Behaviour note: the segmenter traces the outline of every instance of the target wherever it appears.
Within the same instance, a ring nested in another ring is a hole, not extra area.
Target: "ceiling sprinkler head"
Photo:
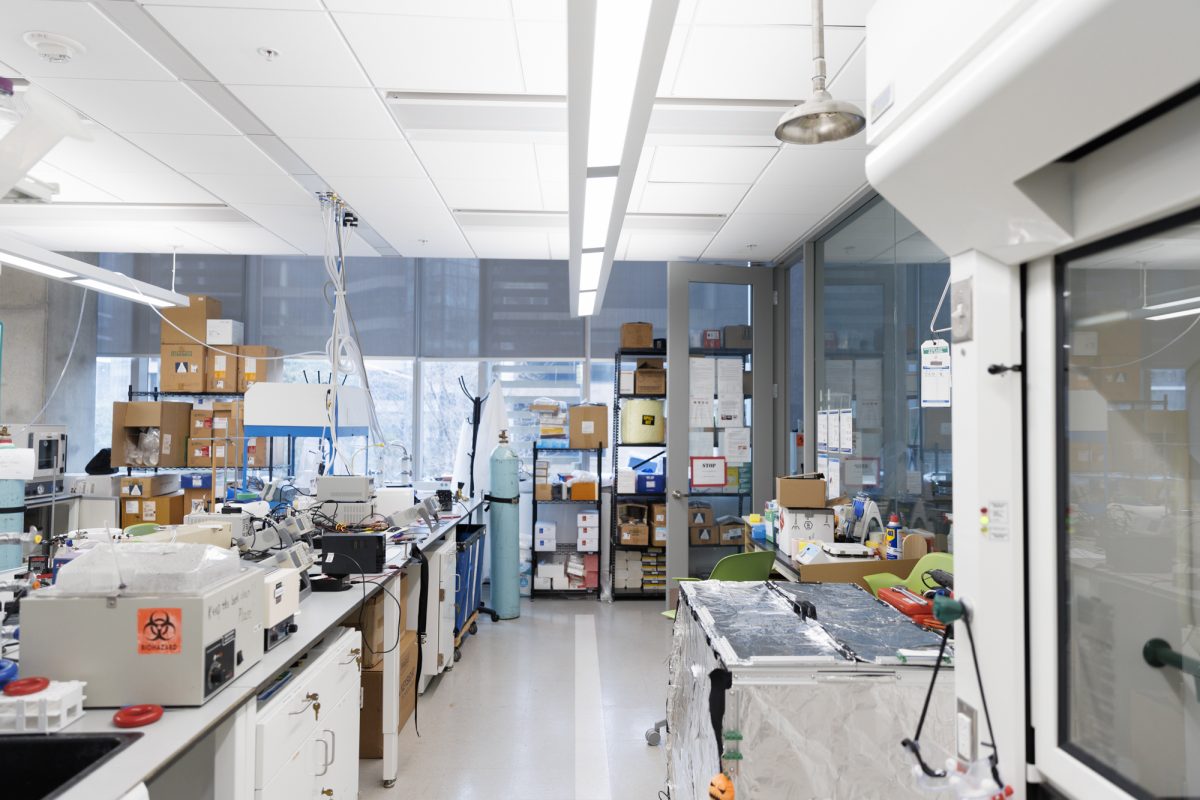
[[[257,53],[265,59],[266,61],[271,62],[275,60],[280,56],[279,52],[273,49],[265,47],[261,47],[257,49]]]
[[[80,43],[67,37],[51,33],[39,31],[29,31],[24,34],[22,38],[30,47],[34,49],[43,60],[55,64],[67,64],[76,56],[86,54],[86,48]]]

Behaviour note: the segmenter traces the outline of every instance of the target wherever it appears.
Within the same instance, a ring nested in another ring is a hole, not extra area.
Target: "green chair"
[[[946,553],[929,553],[921,558],[906,579],[889,572],[884,572],[866,576],[865,580],[873,594],[877,596],[880,589],[893,587],[902,585],[914,593],[919,595],[937,586],[927,585],[923,578],[926,572],[935,569],[953,573],[953,555]]]
[[[156,523],[139,523],[128,526],[123,531],[125,535],[133,537],[138,537],[156,532],[160,526]]]
[[[722,558],[714,567],[708,579],[726,581],[763,581],[768,580],[775,562],[775,554],[771,551],[757,551],[733,554]],[[673,609],[661,614],[674,621],[677,611]],[[675,579],[679,581],[698,581],[698,578],[685,577]]]
[[[769,579],[775,562],[775,555],[773,551],[756,551],[735,554],[724,557],[715,565],[708,579],[724,581],[764,581]],[[661,741],[661,730],[667,726],[667,719],[662,719],[644,733],[648,745],[657,746]],[[676,609],[661,612],[663,616],[673,621],[676,619]],[[696,581],[701,579],[688,577],[675,579],[679,581]]]

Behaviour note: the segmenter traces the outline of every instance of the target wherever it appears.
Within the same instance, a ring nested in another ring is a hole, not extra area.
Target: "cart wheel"
[[[396,782],[394,778],[389,780],[383,780],[382,784],[384,788],[393,788]]]
[[[652,728],[645,731],[645,738],[648,745],[653,746],[658,746],[661,742],[661,735],[658,729]]]
[[[454,650],[454,658],[455,662],[461,660],[462,654],[461,648],[457,647]]]
[[[492,621],[497,623],[500,619],[498,612],[491,612],[490,616]]]
[[[474,635],[478,633],[478,627],[477,622],[473,621],[469,627],[469,634]]]

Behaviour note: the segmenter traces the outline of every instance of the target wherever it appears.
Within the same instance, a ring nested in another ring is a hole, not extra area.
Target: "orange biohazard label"
[[[137,617],[138,633],[138,655],[159,654],[179,654],[182,648],[182,614],[180,608],[139,608]]]

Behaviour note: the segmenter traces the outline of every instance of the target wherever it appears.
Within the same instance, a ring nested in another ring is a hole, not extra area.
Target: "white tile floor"
[[[466,800],[517,797],[527,800],[609,800],[613,798],[656,798],[666,782],[665,750],[645,745],[644,731],[664,714],[671,623],[660,615],[662,602],[636,601],[602,603],[591,600],[523,600],[520,619],[495,623],[481,618],[478,634],[464,641],[462,661],[431,684],[418,703],[419,738],[411,720],[401,735],[400,779],[391,791],[381,787],[379,761],[363,760],[360,769],[360,797],[364,800]],[[577,628],[590,635],[591,626],[577,622],[577,615],[591,615],[595,633],[594,663],[598,654],[599,686],[587,679],[587,664],[577,664]],[[601,789],[607,776],[608,792]]]

